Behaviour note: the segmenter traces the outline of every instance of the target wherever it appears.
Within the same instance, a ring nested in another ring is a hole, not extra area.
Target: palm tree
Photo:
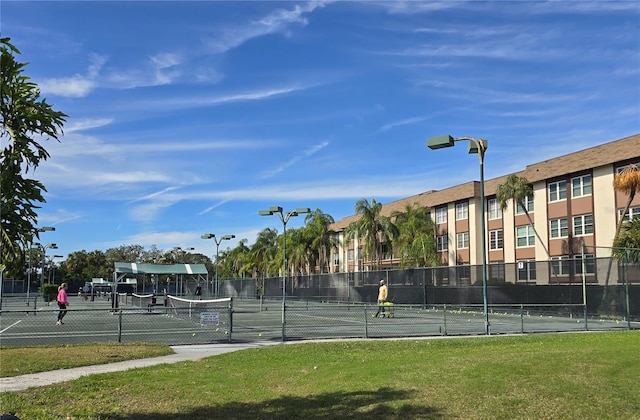
[[[500,207],[503,212],[507,208],[510,201],[514,202],[514,212],[516,205],[520,206],[523,210],[536,237],[542,246],[550,262],[551,258],[548,248],[539,235],[532,219],[528,211],[525,201],[528,197],[533,198],[534,194],[533,187],[526,178],[511,174],[506,180],[497,187],[496,197],[499,202]],[[551,266],[553,274],[558,282],[557,274],[552,263]]]
[[[311,240],[310,246],[315,258],[310,259],[311,271],[314,271],[314,267],[318,264],[320,269],[320,273],[324,273],[324,268],[327,267],[327,272],[330,272],[329,267],[330,253],[332,248],[337,246],[335,239],[335,232],[328,227],[335,222],[334,218],[330,215],[322,212],[319,208],[313,212],[306,215],[305,220],[307,234]]]
[[[620,235],[624,219],[637,192],[640,192],[640,171],[637,165],[631,164],[619,173],[614,176],[613,187],[615,191],[621,192],[628,196],[628,198],[623,211],[621,217],[616,217],[616,223],[617,225],[614,237],[614,244]],[[603,306],[606,304],[608,292],[608,287],[610,279],[610,275],[613,261],[612,262],[612,257],[609,261],[601,305]]]
[[[361,216],[359,219],[351,223],[345,230],[345,238],[349,240],[353,239],[356,234],[364,241],[363,252],[363,257],[369,261],[377,261],[377,268],[379,268],[382,255],[382,244],[396,236],[397,229],[388,217],[381,215],[382,205],[373,198],[370,203],[364,198],[357,201],[355,205],[355,213]]]
[[[429,213],[428,208],[422,207],[415,203],[412,205],[406,204],[404,212],[395,211],[390,215],[393,218],[398,231],[398,235],[396,239],[397,251],[401,258],[401,266],[407,267],[412,266],[421,266],[425,267],[438,265],[438,255],[436,249],[436,226]]]
[[[259,277],[267,277],[272,272],[273,266],[273,261],[277,260],[275,254],[277,250],[276,245],[278,234],[277,229],[266,228],[257,235],[256,241],[251,248],[251,254],[256,273],[255,274]]]
[[[619,234],[616,238],[613,243],[614,248],[613,255],[616,259],[627,262],[640,263],[640,218],[634,218],[634,219],[621,223],[621,228]]]

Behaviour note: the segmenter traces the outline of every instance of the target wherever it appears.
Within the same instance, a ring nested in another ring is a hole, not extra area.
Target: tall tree
[[[0,38],[0,87],[2,99],[0,105],[0,139],[3,146],[0,155],[1,170],[0,175],[0,274],[5,271],[13,275],[23,270],[25,263],[25,250],[38,234],[36,227],[38,218],[36,211],[45,200],[41,193],[47,189],[40,181],[26,177],[30,170],[34,170],[44,160],[49,158],[49,154],[39,141],[49,138],[57,140],[67,116],[66,114],[54,110],[52,105],[47,103],[45,98],[41,98],[37,84],[33,83],[23,72],[27,64],[17,62],[14,55],[21,53],[11,42],[9,38]]]
[[[439,261],[436,243],[436,231],[437,227],[430,215],[428,209],[415,203],[414,205],[407,204],[403,212],[399,211],[394,211],[391,216],[398,231],[398,236],[394,242],[397,251],[401,259],[401,266],[406,267],[412,267],[421,266],[426,267],[439,265]]]
[[[315,258],[311,259],[310,263],[312,272],[317,264],[321,273],[325,272],[325,267],[329,273],[329,267],[330,255],[331,249],[337,246],[335,239],[335,232],[330,229],[330,225],[335,222],[334,218],[328,214],[324,213],[318,208],[314,211],[306,215],[305,220],[307,233],[311,240],[310,246]]]
[[[363,256],[367,261],[376,262],[376,268],[379,269],[381,265],[382,251],[382,245],[391,241],[398,231],[389,218],[381,214],[382,204],[372,198],[370,202],[364,198],[357,201],[355,205],[355,213],[360,216],[357,220],[348,225],[345,231],[345,236],[349,241],[357,236],[364,242],[363,247]]]
[[[614,237],[614,244],[620,235],[625,216],[629,210],[631,204],[634,199],[637,192],[640,192],[640,170],[636,165],[630,164],[619,173],[614,176],[613,185],[614,190],[622,193],[628,196],[621,218],[616,216],[616,223],[617,225]],[[601,304],[602,307],[606,307],[608,296],[608,288],[610,280],[610,277],[613,261],[610,257],[605,279],[605,284]]]
[[[257,234],[256,240],[251,249],[253,264],[256,277],[268,277],[270,273],[277,272],[274,268],[273,262],[276,260],[277,244],[278,233],[276,229],[266,228]],[[281,267],[280,264],[274,267]],[[279,260],[282,261],[281,257]]]
[[[528,198],[533,199],[534,195],[533,187],[525,177],[520,177],[514,174],[510,174],[504,182],[498,185],[496,195],[498,201],[502,212],[508,207],[509,202],[513,202],[514,208],[514,213],[518,205],[522,209],[533,230],[535,235],[545,252],[549,261],[551,261],[551,257],[548,248],[541,238],[529,213],[525,201]],[[552,263],[551,268],[554,276],[557,280],[557,274]]]

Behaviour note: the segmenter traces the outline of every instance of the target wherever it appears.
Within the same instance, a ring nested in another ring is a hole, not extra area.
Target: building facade
[[[481,217],[485,217],[488,278],[497,281],[525,281],[540,284],[571,282],[584,271],[589,282],[605,283],[605,275],[596,273],[603,264],[595,262],[609,259],[618,221],[622,218],[640,217],[640,194],[636,195],[627,213],[622,214],[629,197],[613,188],[614,175],[630,165],[640,166],[640,133],[632,136],[552,159],[532,164],[514,175],[528,179],[533,187],[534,194],[526,200],[527,209],[536,229],[532,228],[522,208],[515,208],[512,202],[503,212],[496,196],[498,186],[505,182],[509,174],[485,181],[485,215],[481,211],[481,198],[480,182],[474,181],[437,191],[429,191],[383,205],[381,215],[389,216],[395,211],[404,211],[407,205],[416,205],[428,208],[437,226],[436,244],[443,265],[454,269],[458,284],[472,277],[472,268],[482,263]],[[360,216],[352,214],[330,226],[337,234],[339,247],[333,251],[333,272],[355,272],[368,270],[368,262],[362,259],[362,247],[358,240],[344,242],[344,230]],[[397,268],[400,260],[388,244],[389,249],[382,263],[383,268]]]

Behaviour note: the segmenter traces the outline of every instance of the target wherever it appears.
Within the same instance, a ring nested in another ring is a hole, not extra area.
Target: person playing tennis
[[[69,304],[66,290],[68,289],[68,283],[62,283],[58,288],[57,302],[59,309],[56,325],[61,325],[63,324],[62,320],[67,313],[66,309]]]
[[[384,303],[386,302],[387,298],[388,290],[384,280],[382,278],[379,283],[378,305],[378,310],[374,316],[375,317],[377,318],[380,313],[382,312],[382,316],[385,317],[385,310]]]

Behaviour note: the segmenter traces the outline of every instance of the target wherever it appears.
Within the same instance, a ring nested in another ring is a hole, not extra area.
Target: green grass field
[[[640,331],[426,339],[315,342],[280,345],[229,353],[197,361],[137,369],[125,372],[87,376],[72,382],[1,395],[2,412],[14,412],[22,419],[303,419],[349,418],[361,419],[640,419],[640,401],[637,384],[640,373]]]

